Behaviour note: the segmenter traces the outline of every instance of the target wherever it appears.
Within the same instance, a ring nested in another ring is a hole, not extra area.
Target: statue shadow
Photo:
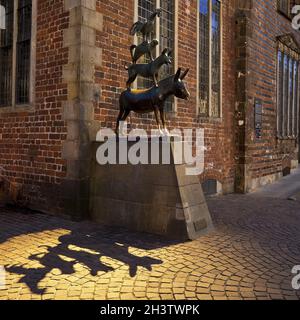
[[[5,266],[7,272],[22,275],[19,281],[25,283],[30,289],[32,293],[39,294],[45,293],[45,289],[39,288],[39,283],[54,269],[59,269],[62,275],[71,275],[76,273],[75,265],[79,263],[89,270],[91,276],[97,276],[99,272],[106,273],[116,270],[110,264],[105,264],[100,261],[101,257],[107,257],[115,260],[117,264],[126,264],[129,268],[129,275],[133,278],[136,274],[139,266],[151,271],[153,265],[162,264],[161,260],[147,256],[138,256],[129,252],[129,246],[136,248],[142,247],[147,250],[158,246],[153,243],[159,239],[150,235],[146,235],[142,237],[131,233],[124,239],[125,232],[117,233],[110,233],[110,228],[103,228],[103,233],[99,229],[88,234],[76,229],[72,230],[70,234],[59,237],[59,244],[55,246],[38,246],[38,250],[27,258],[29,269],[25,265],[19,265]],[[42,267],[30,268],[30,261],[38,262]],[[171,243],[167,240],[161,239],[165,245]]]

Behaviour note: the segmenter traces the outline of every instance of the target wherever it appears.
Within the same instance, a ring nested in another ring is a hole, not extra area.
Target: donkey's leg
[[[159,111],[160,111],[160,115],[163,126],[163,129],[164,133],[169,134],[169,132],[166,126],[165,112],[163,108],[160,108]]]
[[[122,108],[120,108],[120,110],[117,120],[115,133],[118,135],[119,133],[119,124],[121,120],[124,113],[124,109]]]
[[[122,120],[122,122],[126,121],[127,118],[130,112],[130,110],[124,110],[124,111],[120,119],[121,122]],[[121,135],[125,134],[124,133],[123,129],[124,129],[122,125]]]
[[[159,131],[161,132],[161,127],[159,117],[159,110],[157,106],[155,106],[154,109],[155,116]]]
[[[123,122],[126,121],[127,118],[130,113],[130,110],[125,110],[124,115],[123,113],[122,120]]]
[[[165,128],[166,130],[166,128],[165,113],[163,108],[160,108],[159,111],[160,111],[160,115],[164,130]]]

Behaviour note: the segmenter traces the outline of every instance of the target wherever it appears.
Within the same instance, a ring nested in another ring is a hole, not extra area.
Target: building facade
[[[129,47],[133,42],[128,30],[134,21],[147,19],[152,10],[158,7],[163,9],[153,37],[161,41],[156,50],[157,55],[166,47],[173,49],[173,65],[162,70],[161,76],[175,72],[179,67],[190,70],[187,80],[191,97],[189,101],[169,100],[166,107],[169,128],[205,128],[205,171],[199,178],[208,193],[250,192],[260,186],[274,181],[298,167],[299,151],[299,71],[300,40],[299,31],[293,29],[291,10],[296,1],[263,0],[110,0],[0,0],[0,169],[2,190],[12,198],[26,206],[47,212],[68,215],[80,219],[89,217],[89,186],[91,151],[91,142],[95,140],[98,130],[105,127],[114,128],[118,110],[118,99],[127,79],[127,74],[124,66],[130,59]],[[142,128],[148,130],[156,127],[154,115],[131,115],[128,121],[131,128]],[[151,84],[146,80],[138,79],[135,85],[140,88]],[[141,38],[137,36],[134,40],[137,44]]]

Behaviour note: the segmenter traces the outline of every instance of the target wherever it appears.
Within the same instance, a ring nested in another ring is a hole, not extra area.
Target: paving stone
[[[292,265],[300,265],[300,232],[299,217],[300,203],[259,197],[254,194],[245,196],[241,195],[234,195],[209,199],[208,203],[215,226],[215,231],[196,240],[184,243],[177,243],[154,236],[135,233],[117,229],[104,227],[90,222],[78,223],[35,213],[22,214],[16,209],[0,208],[0,264],[6,268],[6,290],[0,290],[0,300],[55,299],[59,300],[100,299],[177,299],[181,300],[192,299],[208,300],[217,299],[257,299],[300,300],[300,292],[292,290],[290,283]]]

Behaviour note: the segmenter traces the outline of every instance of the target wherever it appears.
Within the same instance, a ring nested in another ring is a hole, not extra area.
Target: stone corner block
[[[89,121],[94,119],[94,108],[93,103],[89,102],[69,101],[63,104],[63,110],[62,115],[63,113],[63,119],[66,121],[77,121]]]

